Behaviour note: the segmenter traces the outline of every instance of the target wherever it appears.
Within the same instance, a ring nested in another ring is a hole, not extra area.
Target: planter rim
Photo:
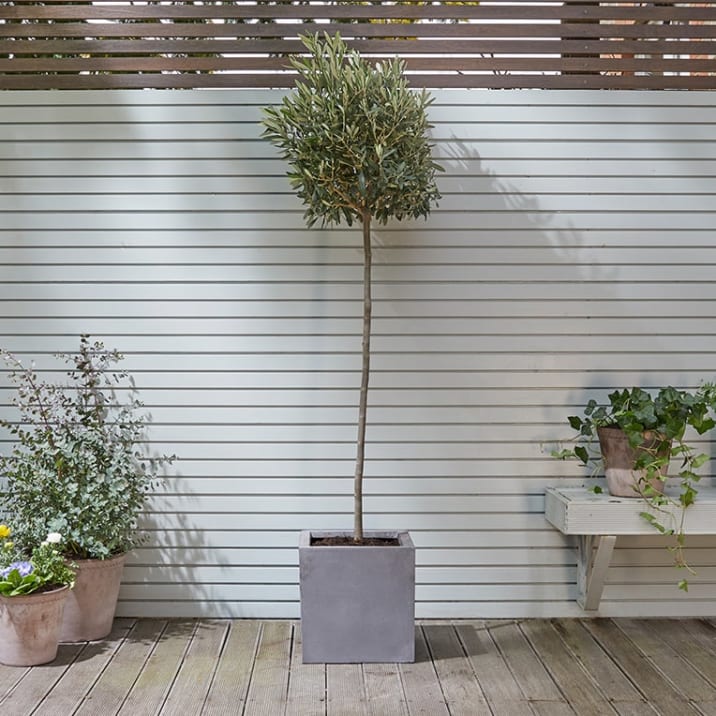
[[[77,558],[67,557],[68,561],[76,564],[86,569],[101,569],[104,567],[112,565],[127,558],[128,554],[129,553],[125,552],[105,558]]]
[[[398,530],[365,530],[364,536],[378,538],[397,539],[400,544],[391,546],[377,545],[365,545],[361,546],[361,550],[377,549],[387,549],[405,548],[414,549],[414,545],[408,531]],[[350,530],[305,530],[300,532],[299,539],[299,548],[309,548],[322,549],[327,547],[324,545],[311,545],[311,538],[337,537],[352,536],[353,532]],[[353,549],[353,545],[333,545],[330,549],[342,548],[349,549]]]
[[[70,585],[63,585],[58,587],[48,590],[26,594],[10,596],[4,595],[0,595],[0,600],[4,603],[9,602],[18,603],[23,600],[44,601],[50,601],[56,597],[61,592],[65,591],[69,592],[70,588]]]
[[[126,557],[129,553],[129,551],[124,551],[126,552],[115,553],[105,557],[78,557],[70,555],[67,557],[77,562],[110,562]]]
[[[612,425],[608,426],[600,426],[596,429],[598,434],[603,431],[612,433],[615,437],[617,435],[624,437],[622,438],[627,439],[627,434],[622,428],[616,425]],[[665,435],[653,429],[649,429],[642,432],[646,440],[656,439],[657,440],[667,440]]]

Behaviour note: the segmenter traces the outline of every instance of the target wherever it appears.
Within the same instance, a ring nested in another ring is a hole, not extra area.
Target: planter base
[[[328,663],[413,662],[415,652],[415,548],[407,532],[368,532],[367,537],[393,537],[399,540],[399,546],[311,546],[311,536],[335,536],[344,532],[301,532],[299,547],[303,663]]]

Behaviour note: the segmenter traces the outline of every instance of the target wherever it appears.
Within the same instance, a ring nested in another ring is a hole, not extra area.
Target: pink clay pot
[[[65,586],[50,591],[10,597],[0,596],[0,663],[13,666],[32,666],[51,662],[56,658],[64,608],[70,591],[69,587]]]
[[[111,632],[126,554],[122,554],[106,560],[93,559],[73,561],[78,566],[75,585],[66,603],[60,638],[61,642],[91,641],[104,638]]]
[[[640,496],[639,488],[644,489],[646,482],[646,471],[633,469],[635,462],[643,450],[654,451],[658,449],[658,457],[668,457],[671,449],[670,443],[664,443],[663,438],[652,432],[644,433],[644,443],[640,446],[634,447],[630,446],[626,433],[619,428],[607,427],[598,427],[598,434],[600,446],[605,468],[605,475],[609,492],[612,496],[629,497],[636,498]],[[658,492],[663,492],[667,475],[668,463],[661,467],[659,472],[660,478],[654,477],[650,484]]]

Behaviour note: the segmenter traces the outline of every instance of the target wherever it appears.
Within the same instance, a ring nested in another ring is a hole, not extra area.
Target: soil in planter
[[[353,538],[353,536],[342,536],[320,537],[311,537],[311,546],[399,546],[400,542],[398,538],[365,537],[361,540],[356,542]]]

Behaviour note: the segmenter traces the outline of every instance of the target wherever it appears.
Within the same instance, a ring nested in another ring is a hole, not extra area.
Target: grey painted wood
[[[453,618],[576,617],[576,562],[571,539],[555,533],[543,517],[544,489],[593,482],[580,466],[551,460],[550,448],[571,434],[565,418],[622,385],[694,387],[714,375],[715,234],[714,92],[578,92],[525,90],[500,92],[436,91],[431,116],[443,198],[429,220],[376,227],[375,330],[366,489],[369,528],[411,530],[418,547],[418,616]],[[75,351],[78,333],[89,332],[122,351],[152,416],[150,445],[181,458],[142,521],[150,542],[131,555],[118,608],[123,617],[298,617],[296,537],[299,530],[350,527],[350,496],[359,351],[360,239],[354,227],[307,231],[277,153],[260,138],[261,106],[281,100],[281,91],[241,91],[163,92],[3,92],[0,113],[0,345],[47,370],[56,351]],[[599,614],[633,616],[714,616],[716,541],[696,539],[689,558],[701,567],[687,595],[653,588],[672,579],[663,539],[647,536],[618,540]],[[10,415],[7,377],[0,371],[0,414]],[[698,441],[699,451],[714,452],[708,435]],[[711,486],[713,467],[705,467],[704,487]]]
[[[652,534],[652,530],[640,515],[644,511],[657,514],[667,527],[681,522],[681,508],[677,505],[666,505],[658,512],[638,498],[619,498],[606,493],[596,494],[584,488],[550,488],[546,495],[545,507],[547,519],[565,534],[576,535],[582,534],[593,535]],[[716,488],[699,487],[699,497],[686,513],[683,527],[685,534],[713,534],[716,515]],[[678,490],[670,488],[666,494],[678,501]]]

